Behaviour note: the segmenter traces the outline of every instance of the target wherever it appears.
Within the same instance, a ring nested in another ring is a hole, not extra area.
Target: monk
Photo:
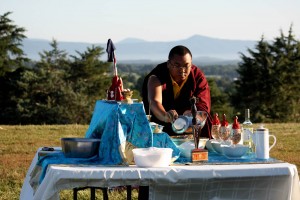
[[[207,111],[208,117],[205,125],[201,132],[201,137],[211,138],[210,130],[211,126],[211,118],[210,114],[211,104],[210,89],[204,73],[196,66],[192,64],[192,54],[188,48],[182,45],[173,47],[169,53],[168,60],[165,62],[158,65],[146,76],[144,80],[142,93],[143,101],[146,112],[150,111],[152,116],[150,120],[164,126],[163,131],[167,133],[171,136],[178,135],[173,132],[171,123],[179,117],[177,116],[191,112],[191,98],[196,96],[196,104],[197,111]]]

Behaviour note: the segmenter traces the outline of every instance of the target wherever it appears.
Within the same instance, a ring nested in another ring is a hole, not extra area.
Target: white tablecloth
[[[90,166],[50,165],[43,181],[38,188],[35,194],[29,184],[30,170],[32,170],[37,158],[36,155],[28,172],[21,192],[20,199],[28,200],[33,199],[39,200],[54,199],[59,199],[59,191],[65,189],[71,189],[77,187],[91,186],[96,187],[111,187],[123,185],[150,185],[150,190],[149,199],[184,199],[188,200],[195,199],[261,199],[280,200],[289,199],[300,200],[299,183],[299,179],[296,166],[288,163],[260,164],[222,165],[175,166],[160,168],[139,168],[135,166],[124,167]]]

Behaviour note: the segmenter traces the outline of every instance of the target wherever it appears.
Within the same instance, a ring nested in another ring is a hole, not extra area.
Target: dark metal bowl
[[[100,144],[100,139],[82,138],[61,138],[61,140],[62,150],[65,156],[65,157],[74,158],[87,158],[92,157],[98,154],[98,152]]]

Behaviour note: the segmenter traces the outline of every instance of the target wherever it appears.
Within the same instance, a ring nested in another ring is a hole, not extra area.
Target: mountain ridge
[[[210,63],[214,60],[222,61],[239,60],[239,53],[247,54],[247,50],[248,48],[252,49],[258,41],[251,40],[242,40],[222,39],[199,35],[194,35],[192,36],[181,40],[171,41],[147,41],[142,39],[129,37],[114,44],[116,48],[115,53],[116,53],[116,57],[119,62],[123,61],[125,62],[142,60],[157,61],[162,61],[167,60],[168,54],[171,48],[177,45],[185,45],[190,49],[193,55],[193,60],[201,60],[205,62],[204,58],[210,58]],[[43,39],[27,38],[23,40],[23,50],[28,57],[33,60],[39,60],[40,58],[39,53],[50,50],[51,48],[50,44],[52,41]],[[106,50],[106,43],[71,42],[57,41],[59,50],[65,50],[70,55],[77,55],[76,51],[83,52],[93,45],[99,46]],[[106,55],[102,55],[101,59],[106,59]]]

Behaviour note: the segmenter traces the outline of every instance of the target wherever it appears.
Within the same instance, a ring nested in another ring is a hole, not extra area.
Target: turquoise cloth
[[[265,159],[256,159],[254,155],[246,156],[242,156],[241,158],[231,159],[223,155],[221,155],[215,152],[208,152],[208,161],[205,161],[201,164],[250,164],[269,163],[277,163],[282,161],[273,158]],[[175,164],[191,164],[192,160],[191,158],[181,157],[179,157],[175,162]]]
[[[97,138],[101,139],[99,151],[99,158],[102,164],[122,164],[124,161],[120,153],[119,148],[122,143],[127,142],[131,143],[135,147],[143,148],[146,147],[151,147],[153,142],[153,134],[145,113],[144,107],[142,103],[134,103],[130,104],[113,101],[98,100],[95,106],[93,115],[88,129],[85,135],[86,138]]]
[[[154,133],[153,136],[153,146],[156,147],[165,148],[169,148],[173,149],[172,156],[173,160],[175,160],[179,158],[180,156],[180,151],[167,133],[163,132],[161,133]]]
[[[99,161],[98,155],[90,158],[66,158],[61,150],[60,152],[53,154],[49,154],[45,156],[44,156],[38,160],[37,165],[41,167],[41,172],[39,180],[39,183],[41,183],[44,178],[49,164],[80,164],[93,165],[101,163]]]

